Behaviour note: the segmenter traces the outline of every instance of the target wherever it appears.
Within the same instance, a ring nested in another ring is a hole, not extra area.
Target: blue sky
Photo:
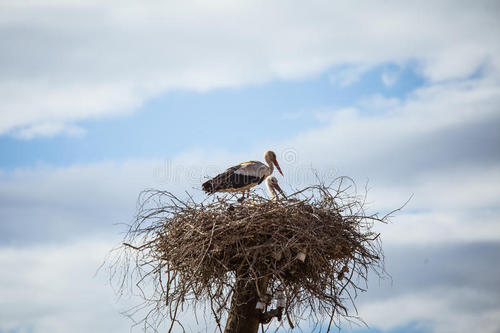
[[[124,224],[132,219],[138,193],[145,188],[166,189],[183,196],[187,189],[197,200],[205,197],[199,187],[203,180],[242,160],[261,159],[265,150],[274,149],[286,177],[278,178],[285,193],[314,182],[313,168],[324,180],[343,175],[353,177],[361,189],[368,181],[368,210],[385,213],[414,197],[390,224],[377,226],[384,242],[387,269],[393,280],[370,279],[369,290],[358,297],[358,314],[370,327],[344,327],[345,332],[467,332],[476,331],[496,333],[500,328],[500,273],[498,267],[500,237],[500,8],[496,2],[424,1],[412,4],[396,1],[376,2],[292,2],[226,1],[198,2],[37,0],[29,2],[4,1],[0,5],[0,255],[0,332],[128,332],[131,322],[119,313],[138,301],[132,297],[117,299],[104,273],[93,276],[109,249],[120,242]]]

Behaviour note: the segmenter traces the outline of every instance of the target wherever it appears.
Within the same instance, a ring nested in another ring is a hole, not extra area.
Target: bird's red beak
[[[282,171],[281,170],[281,169],[276,159],[273,161],[273,162],[276,167],[281,175],[284,176]]]
[[[287,199],[286,195],[284,193],[278,184],[273,185],[275,186],[275,187],[284,198]]]

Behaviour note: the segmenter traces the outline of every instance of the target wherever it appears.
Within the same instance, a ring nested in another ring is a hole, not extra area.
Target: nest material
[[[210,312],[220,330],[229,310],[229,302],[234,292],[233,286],[252,283],[258,287],[264,278],[267,283],[266,290],[257,290],[260,296],[270,307],[274,295],[279,291],[284,292],[286,321],[292,329],[306,315],[320,321],[327,319],[337,325],[340,318],[353,318],[349,309],[357,292],[365,288],[368,270],[373,269],[379,273],[383,272],[383,256],[379,235],[372,231],[373,222],[385,222],[387,217],[380,218],[376,215],[366,215],[363,208],[364,198],[349,194],[353,188],[346,185],[346,178],[339,178],[331,186],[319,185],[309,187],[290,196],[288,200],[271,201],[253,192],[243,204],[236,203],[233,196],[212,196],[198,204],[191,198],[185,202],[168,192],[151,190],[142,193],[137,218],[128,233],[121,252],[126,260],[124,274],[130,277],[135,273],[135,281],[142,290],[150,289],[144,297],[151,310],[143,320],[147,325],[166,318],[173,324],[177,322],[179,310],[186,302],[193,305],[208,304]]]

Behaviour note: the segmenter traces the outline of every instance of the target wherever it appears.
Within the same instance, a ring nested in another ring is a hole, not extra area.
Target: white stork
[[[265,179],[272,174],[274,170],[275,165],[282,176],[283,174],[277,161],[275,152],[270,151],[265,151],[264,158],[267,164],[257,161],[248,161],[229,168],[224,172],[202,184],[202,187],[204,191],[210,194],[217,192],[242,192],[243,194],[241,200],[243,200],[245,191],[249,190],[252,187],[260,184]]]
[[[270,197],[271,200],[278,200],[278,196],[276,192],[276,189],[286,200],[286,196],[280,187],[278,183],[278,181],[274,176],[270,176],[266,178],[266,186],[268,190]]]

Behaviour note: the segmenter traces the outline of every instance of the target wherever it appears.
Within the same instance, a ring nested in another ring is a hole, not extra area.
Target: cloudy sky
[[[407,206],[393,218],[393,223],[376,227],[382,234],[390,280],[379,280],[373,274],[368,292],[358,298],[358,312],[370,328],[345,326],[345,332],[500,332],[500,56],[500,6],[498,1],[304,1],[228,1],[2,0],[0,10],[0,332],[128,332],[131,322],[119,313],[135,302],[133,298],[117,299],[104,273],[94,274],[110,248],[119,243],[126,223],[133,217],[138,192],[146,188],[167,189],[182,196],[186,190],[199,199],[202,180],[241,160],[260,159],[267,148],[275,151],[286,176],[279,181],[286,192],[314,181],[313,168],[324,180],[343,175],[352,176],[362,189],[368,181],[370,212],[385,212],[398,207],[413,195]]]

